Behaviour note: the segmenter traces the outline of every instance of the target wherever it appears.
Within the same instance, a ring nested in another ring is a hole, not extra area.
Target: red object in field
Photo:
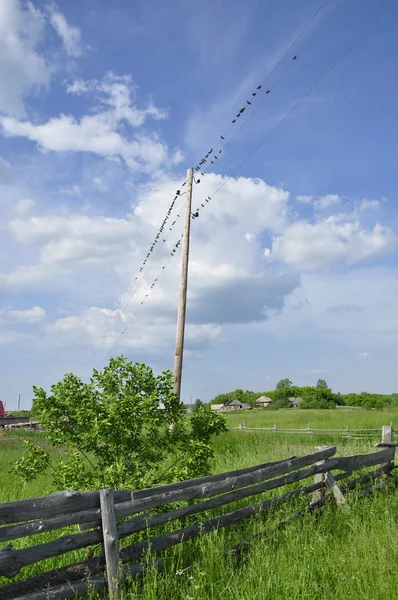
[[[0,399],[0,417],[5,417],[6,415],[3,403]]]

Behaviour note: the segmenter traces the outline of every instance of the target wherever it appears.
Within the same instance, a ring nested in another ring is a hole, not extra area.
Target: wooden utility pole
[[[20,397],[21,397],[19,393],[18,400],[18,416],[20,416]]]
[[[182,370],[184,343],[187,292],[189,253],[190,235],[193,173],[193,169],[189,168],[187,172],[186,191],[186,196],[182,250],[181,275],[179,296],[177,326],[174,366],[174,393],[176,393],[180,402]]]

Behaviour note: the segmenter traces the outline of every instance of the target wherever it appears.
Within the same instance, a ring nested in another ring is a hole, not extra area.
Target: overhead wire
[[[354,40],[339,56],[323,74],[308,90],[267,135],[249,154],[229,176],[225,180],[208,199],[210,201],[228,182],[232,178],[236,175],[239,171],[273,134],[290,116],[302,103],[310,94],[325,78],[332,70],[347,54],[351,49],[363,36],[386,10],[393,0],[388,0],[388,1],[379,12],[368,24]]]
[[[282,56],[263,82],[257,86],[255,91],[251,94],[252,98],[256,97],[268,82],[279,67],[310,26],[321,10],[324,5],[326,4],[327,0],[322,0],[320,5],[313,14],[289,47]],[[230,126],[224,133],[220,135],[218,140],[210,150],[213,151],[222,144],[229,132],[240,117],[250,105],[252,105],[253,99],[251,100],[246,100],[246,106],[240,109],[232,121]],[[322,22],[300,53],[300,55],[314,38],[340,3],[342,1],[339,0],[332,10]],[[212,152],[209,151],[194,168],[197,171],[201,170],[203,175],[207,174],[209,166],[206,170],[198,168],[206,161]],[[273,90],[294,63],[294,61],[298,58],[298,54],[293,57],[293,60],[285,70],[277,81],[272,87]],[[271,89],[265,91],[266,94],[260,104],[262,104],[264,100],[271,91]],[[231,142],[223,145],[222,152],[225,148]],[[246,122],[247,122],[248,118],[244,123],[239,129],[239,131]],[[231,139],[233,139],[236,134],[234,134]],[[219,158],[214,157],[216,161]],[[257,109],[253,109],[255,113]]]
[[[157,243],[159,247],[155,257],[158,255],[161,248],[166,241],[169,234],[162,238],[162,242],[158,244],[160,236],[163,232],[168,220],[170,217],[173,209],[178,198],[181,198],[186,192],[181,193],[181,189],[177,189],[176,194],[168,209],[161,225],[153,241],[149,251],[143,261],[133,282],[128,291],[125,299],[121,307],[117,311],[108,329],[97,345],[92,354],[85,364],[86,367],[93,359],[97,353],[103,346],[120,317],[123,312],[128,306],[135,292],[134,288],[138,285],[138,289],[145,275],[142,275],[141,281],[138,281],[141,273],[143,273],[145,267]],[[174,220],[173,227],[176,222],[176,220]],[[184,182],[180,187],[186,184]],[[153,262],[154,258],[153,258],[150,264]]]
[[[118,309],[114,317],[105,334],[97,345],[86,364],[90,363],[97,353],[103,346],[117,323],[123,312],[128,306],[144,279],[144,274],[138,283],[139,275],[134,279],[132,284],[127,293],[126,299],[122,307]],[[271,71],[264,82],[256,89],[259,89],[266,84],[292,49],[302,36],[314,20],[326,2],[328,0],[322,0],[321,4],[313,14],[289,47]],[[167,217],[173,207],[180,190],[177,190],[176,196],[173,201],[160,228],[148,253],[140,268],[138,273],[142,273],[149,257],[159,237],[159,234],[166,223]],[[162,242],[157,253],[150,263],[148,270],[159,253],[160,250],[166,240]],[[278,83],[289,69],[291,65],[289,65],[275,85]],[[221,138],[223,139],[231,129],[231,125]],[[194,219],[198,216],[198,210],[192,213]],[[231,139],[224,147],[228,146],[236,135],[236,132]],[[199,179],[194,179],[195,185],[200,183]],[[246,123],[248,119],[246,120],[237,132],[241,130]],[[203,177],[208,169],[200,173]],[[215,144],[215,147],[219,147],[220,141]],[[322,23],[313,37],[316,35],[323,23]],[[200,171],[198,165],[195,171]],[[341,0],[339,0],[335,8],[337,7]],[[174,226],[177,220],[177,218],[172,225]],[[213,150],[212,146],[208,154]],[[185,181],[181,186],[185,186]],[[256,96],[256,92],[252,95]],[[217,156],[214,160],[218,160]]]
[[[353,41],[339,56],[318,79],[284,116],[265,137],[248,155],[224,181],[215,191],[212,195],[203,200],[201,207],[204,208],[205,204],[210,202],[214,197],[240,170],[274,133],[291,115],[347,54],[352,48],[374,24],[394,0],[389,0],[379,12],[357,36]],[[121,338],[125,333],[146,300],[142,300],[140,304],[129,320],[108,352],[105,358],[108,357]],[[169,257],[159,274],[148,290],[145,299],[149,296],[151,291],[159,279],[180,245],[182,239],[182,235],[171,252]],[[190,216],[193,219],[199,217],[199,208]],[[305,47],[307,47],[310,42],[319,30],[317,30]],[[336,9],[341,0],[338,1],[332,12]],[[327,18],[329,18],[332,13],[330,13]]]

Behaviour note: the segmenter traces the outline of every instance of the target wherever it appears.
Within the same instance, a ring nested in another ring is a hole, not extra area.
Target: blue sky
[[[169,255],[182,230],[182,200],[178,201],[169,223],[177,220],[165,243],[157,245],[136,285],[135,278],[187,168],[197,163],[228,129],[241,106],[248,109],[225,136],[226,148],[194,189],[194,207],[213,197],[193,222],[183,395],[209,399],[220,392],[240,387],[259,390],[271,389],[280,378],[289,377],[297,384],[313,384],[322,376],[337,391],[397,392],[398,324],[397,217],[394,169],[397,152],[398,126],[396,113],[398,48],[396,42],[397,3],[393,1],[336,66],[279,127],[279,123],[376,16],[387,2],[354,0],[237,2],[224,0],[162,3],[156,0],[139,3],[98,0],[53,2],[2,0],[0,16],[0,396],[13,409],[21,392],[23,407],[30,407],[33,384],[47,388],[71,370],[85,378],[113,355],[123,352],[132,360],[147,361],[156,371],[173,365],[180,254]],[[297,43],[286,52],[309,21]],[[266,137],[264,144],[244,162]]]

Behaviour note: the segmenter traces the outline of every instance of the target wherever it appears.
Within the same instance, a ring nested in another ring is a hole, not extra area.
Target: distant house
[[[252,408],[249,404],[235,400],[229,400],[228,402],[224,404],[220,410],[222,411],[243,410],[248,410]]]
[[[302,398],[300,397],[291,397],[290,399],[289,397],[289,402],[292,407],[298,407],[301,402],[302,402]]]
[[[221,404],[212,404],[211,406],[211,410],[216,411],[220,411],[223,407],[225,405]]]
[[[257,399],[256,400],[256,405],[260,408],[266,408],[270,406],[272,402],[272,401],[269,397],[263,396],[262,396]]]

